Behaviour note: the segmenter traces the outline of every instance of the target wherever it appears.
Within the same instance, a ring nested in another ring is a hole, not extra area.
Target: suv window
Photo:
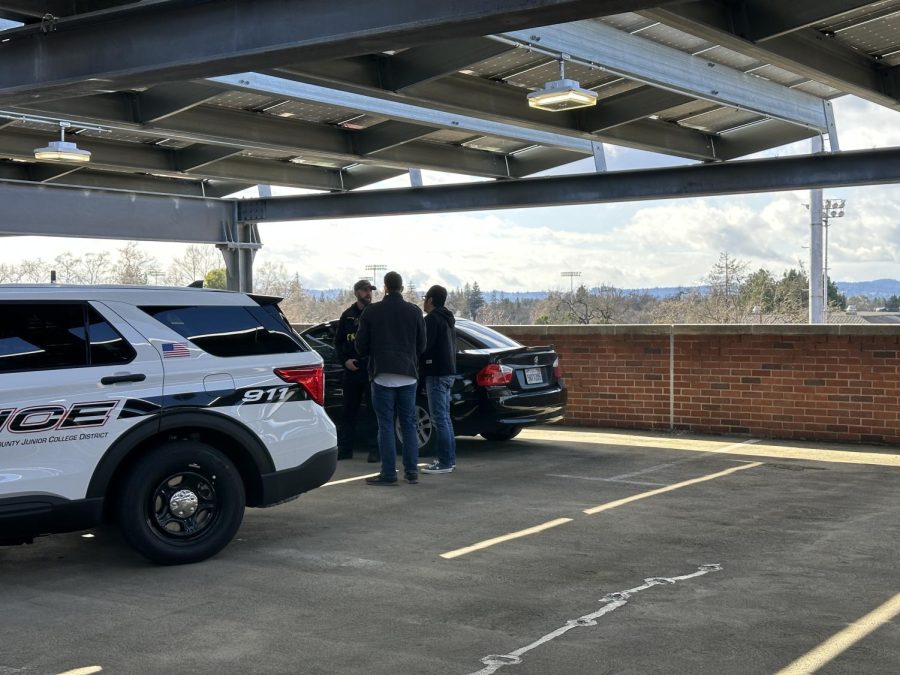
[[[329,324],[326,324],[309,330],[304,333],[304,338],[311,347],[322,356],[323,360],[327,363],[336,359],[336,351],[334,347],[334,338],[335,336],[333,326]]]
[[[264,306],[211,306],[145,307],[140,308],[208,353],[220,357],[231,357],[307,351],[306,347],[287,323],[279,310],[273,304]]]
[[[106,365],[129,362],[136,356],[133,348],[96,310],[83,303],[2,303],[2,310],[4,319],[0,327],[0,372]]]

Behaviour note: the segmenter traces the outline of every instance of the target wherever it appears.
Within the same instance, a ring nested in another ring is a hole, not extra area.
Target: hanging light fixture
[[[546,82],[543,88],[530,93],[527,96],[529,106],[543,110],[552,111],[561,111],[593,106],[597,103],[598,96],[596,92],[581,87],[579,81],[565,78],[565,55],[560,55],[559,61],[560,73],[560,79],[554,81]]]
[[[85,163],[90,161],[92,152],[78,148],[76,144],[65,140],[65,130],[70,126],[70,122],[60,121],[59,124],[61,136],[60,141],[51,141],[47,147],[34,149],[34,156],[36,160],[47,161],[55,161]]]

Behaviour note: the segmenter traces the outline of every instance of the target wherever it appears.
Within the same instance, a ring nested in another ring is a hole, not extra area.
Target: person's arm
[[[426,338],[426,329],[424,320],[421,314],[418,316],[417,327],[417,352],[420,356],[425,352],[427,339]]]
[[[424,322],[426,338],[426,342],[424,350],[420,350],[419,354],[426,355],[432,355],[438,339],[439,328],[437,319],[430,314],[425,316]]]
[[[335,360],[343,366],[345,364],[347,348],[347,331],[345,327],[345,315],[342,313],[339,319],[337,331],[334,339],[335,355]]]
[[[356,333],[355,346],[356,351],[359,356],[366,356],[369,354],[370,338],[370,327],[366,309],[362,313],[359,318],[358,328]]]

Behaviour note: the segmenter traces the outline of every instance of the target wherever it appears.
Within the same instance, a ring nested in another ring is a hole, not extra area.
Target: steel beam
[[[805,29],[755,44],[735,32],[731,12],[722,4],[711,2],[692,2],[640,12],[645,16],[727,48],[825,84],[839,90],[900,111],[900,71],[896,68],[887,68],[879,65],[870,57],[861,52],[848,48],[812,29]]]
[[[234,207],[232,202],[224,200],[169,196],[10,181],[0,181],[0,201],[4,206],[0,222],[0,235],[36,235],[177,242],[218,243],[224,241],[223,228],[233,222]]]
[[[456,0],[452,3],[394,0],[388,3],[374,3],[369,0],[307,0],[300,5],[279,0],[219,0],[215,2],[161,2],[137,3],[83,18],[59,19],[54,31],[44,34],[28,25],[12,32],[22,36],[2,45],[3,70],[0,74],[0,104],[9,105],[40,99],[59,98],[261,68],[313,59],[331,59],[358,54],[377,53],[495,32],[649,8],[659,0]],[[291,8],[296,14],[284,15]]]
[[[15,107],[9,112],[63,117],[71,121],[98,124],[107,128],[156,140],[162,137],[189,141],[204,145],[220,145],[229,148],[283,152],[288,155],[321,157],[345,164],[370,163],[405,171],[409,166],[486,176],[506,176],[501,155],[443,144],[410,141],[434,131],[437,127],[398,121],[390,121],[362,130],[350,131],[323,124],[317,125],[263,114],[206,106],[197,107],[148,125],[140,125],[131,121],[130,97],[121,93],[48,102],[41,107]],[[590,144],[579,139],[578,143],[588,153]],[[453,129],[452,119],[446,124]]]
[[[23,21],[32,20],[39,20],[47,14],[57,17],[64,17],[82,13],[97,11],[124,4],[124,0],[3,0],[0,4],[0,15]]]
[[[784,145],[818,136],[816,131],[793,125],[776,120],[764,120],[723,134],[716,142],[717,152],[723,159],[728,160],[767,150]]]
[[[384,83],[386,89],[397,91],[454,73],[479,62],[509,51],[514,47],[486,40],[480,36],[455,41],[439,43],[405,50],[390,58],[384,60]]]
[[[266,183],[327,190],[344,190],[339,170],[281,162],[260,160],[243,157],[233,157],[193,168],[190,175],[194,178],[206,178],[255,184]],[[179,167],[179,151],[152,145],[133,143],[116,143],[94,138],[79,137],[79,145],[92,152],[91,167],[99,170],[154,174],[171,177],[184,177],[184,173]],[[14,132],[9,129],[0,131],[0,156],[33,162],[33,149],[45,145],[48,139],[44,134],[18,129]]]
[[[900,147],[819,155],[743,161],[670,168],[575,175],[417,188],[411,188],[239,201],[237,221],[267,222],[486,210],[619,202],[819,188],[900,183]]]
[[[596,133],[624,124],[641,120],[661,111],[696,100],[691,96],[649,86],[643,86],[616,96],[605,99],[597,106],[581,110],[576,113],[579,126]]]
[[[207,102],[222,93],[220,88],[207,86],[192,82],[177,82],[151,88],[136,95],[137,122],[144,124],[152,124],[171,116]]]
[[[604,70],[627,78],[686,95],[819,130],[827,128],[821,99],[787,87],[617,29],[596,21],[582,21],[558,26],[550,26],[506,33],[500,37],[516,41],[524,45],[539,44],[541,48],[568,54],[581,60],[599,65]]]
[[[175,165],[177,170],[184,173],[195,172],[203,167],[240,154],[241,149],[197,144],[175,151]]]
[[[105,172],[63,165],[35,165],[17,162],[0,162],[0,179],[21,181],[42,182],[57,185],[131,191],[184,196],[209,197],[223,197],[237,192],[253,184],[213,180],[190,180],[166,178],[141,174],[130,174],[118,172]]]
[[[732,7],[735,24],[742,36],[754,42],[760,42],[819,24],[827,23],[842,15],[860,8],[873,4],[873,0],[792,0],[789,4],[779,0],[754,0],[751,8],[744,3]]]
[[[513,123],[498,122],[471,114],[461,113],[450,113],[420,104],[412,104],[396,98],[381,97],[258,73],[246,72],[208,79],[209,81],[237,90],[258,93],[262,92],[291,99],[332,105],[415,124],[420,124],[437,128],[455,129],[577,151],[590,152],[590,141],[586,138],[574,138],[570,135],[533,129],[524,129]],[[471,101],[458,101],[461,107]],[[520,107],[526,107],[524,102],[520,101]]]

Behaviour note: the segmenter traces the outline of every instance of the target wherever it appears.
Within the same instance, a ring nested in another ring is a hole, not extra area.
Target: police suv
[[[324,385],[322,360],[291,328],[273,298],[204,289],[110,286],[0,286],[0,544],[29,543],[36,535],[87,529],[107,520],[117,521],[127,541],[148,559],[165,565],[200,561],[225,548],[240,526],[245,506],[264,507],[287,501],[328,481],[336,467],[336,431],[323,409]]]

